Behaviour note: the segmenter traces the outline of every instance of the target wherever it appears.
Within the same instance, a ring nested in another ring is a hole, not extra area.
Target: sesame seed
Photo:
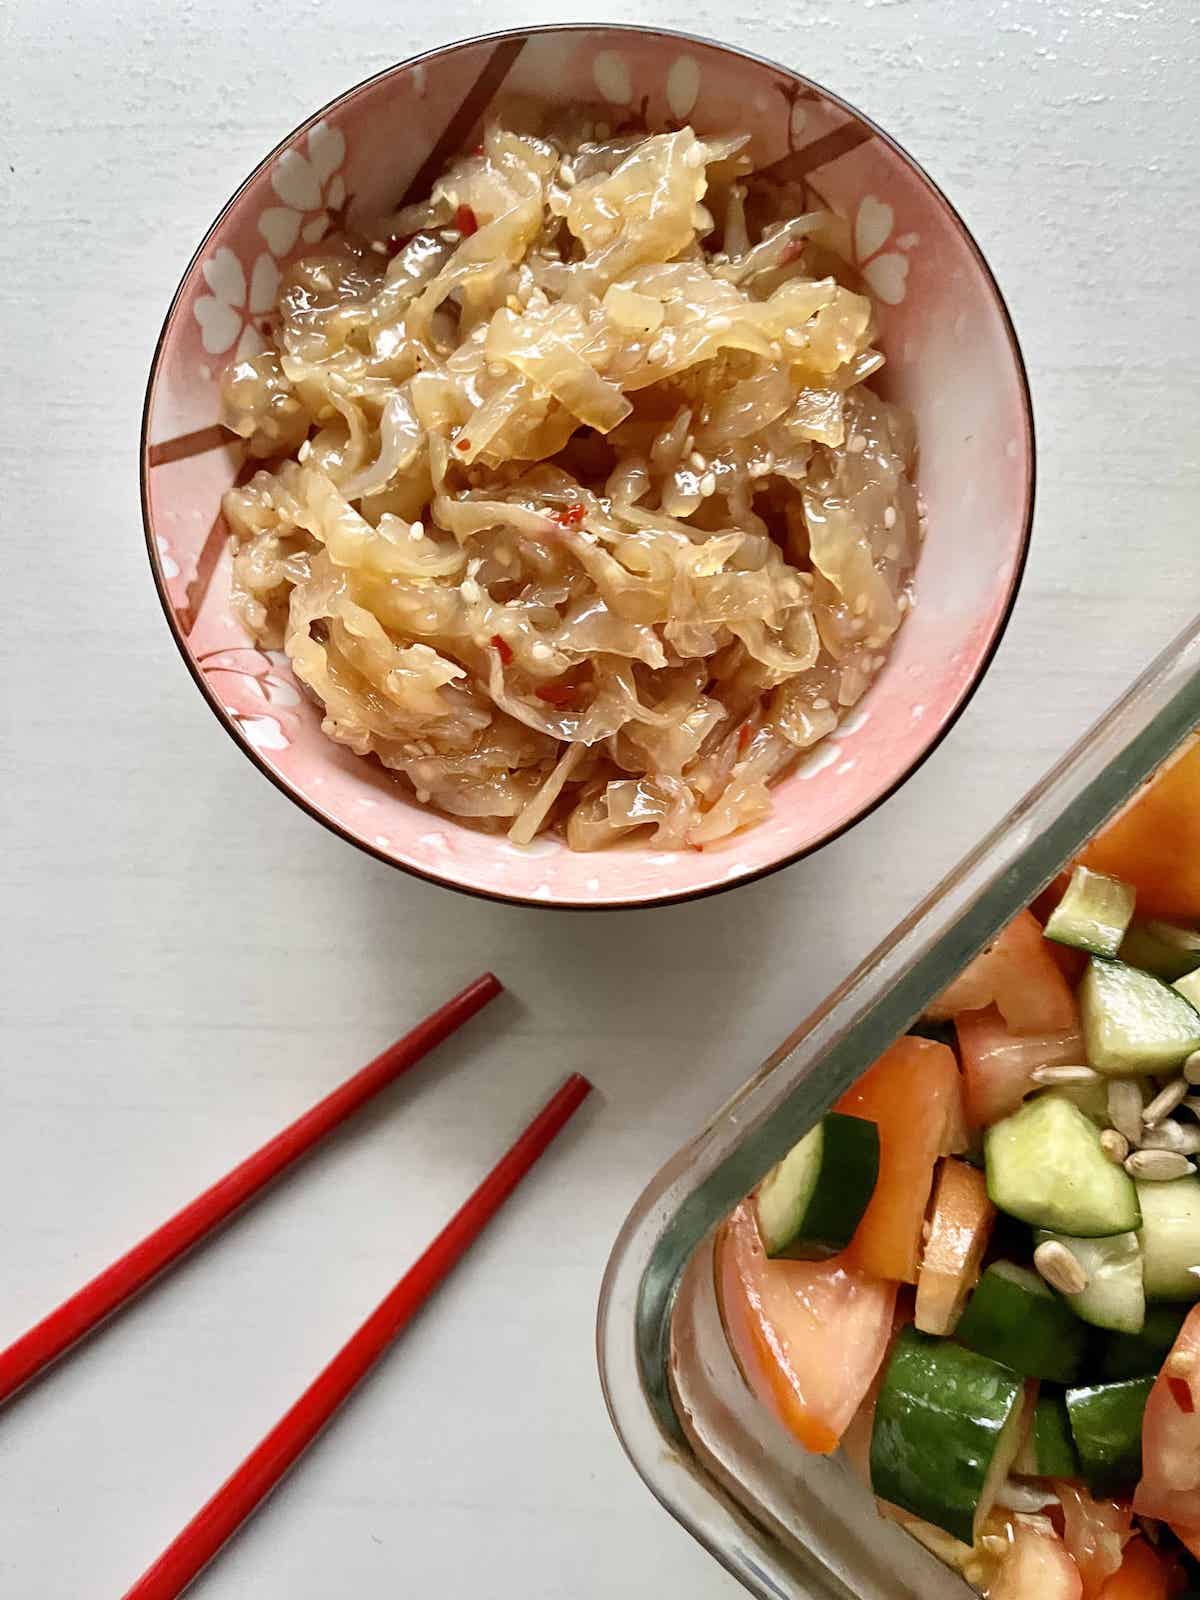
[[[883,519],[885,528],[890,529],[895,527],[897,519],[897,514],[894,506],[888,506],[884,512]]]
[[[473,578],[465,578],[460,586],[460,592],[464,600],[469,604],[477,604],[482,597],[482,591]]]
[[[659,338],[650,345],[647,351],[647,359],[652,363],[659,363],[666,357],[669,347],[665,339]]]
[[[813,709],[818,711],[830,709],[830,703],[828,699],[824,697],[818,697],[812,701]]]
[[[860,433],[856,433],[851,436],[847,443],[847,449],[850,453],[857,454],[863,453],[866,449],[867,445],[866,437]]]
[[[422,521],[418,520],[411,523],[409,531],[409,537],[414,541],[423,538],[425,533],[425,529]]]
[[[733,318],[723,315],[719,315],[710,319],[709,326],[710,333],[717,334],[728,332],[733,327]]]
[[[713,495],[716,491],[717,484],[715,474],[711,471],[706,471],[700,481],[699,489],[702,496],[707,497]]]
[[[577,180],[575,169],[569,162],[564,161],[560,166],[559,171],[559,177],[562,183],[568,187],[575,184]]]
[[[309,457],[311,453],[311,442],[306,438],[300,445],[297,454],[300,462],[305,462]]]
[[[770,354],[771,358],[778,361],[782,358],[783,352],[782,345],[777,341],[772,341],[770,345]]]
[[[554,653],[551,647],[542,641],[536,641],[530,648],[530,655],[532,659],[545,662],[553,658]]]
[[[422,788],[416,788],[415,793],[416,798],[420,804],[428,804],[431,798],[430,790]]]
[[[695,168],[704,164],[705,158],[703,147],[697,143],[687,150],[684,156],[684,164],[690,168]]]
[[[788,345],[794,348],[802,348],[807,342],[807,336],[802,330],[796,329],[788,329],[785,335],[785,340]]]
[[[383,241],[372,241],[370,246],[373,252],[383,255],[387,255],[388,251],[388,246]]]
[[[453,228],[440,229],[440,236],[443,241],[449,243],[456,243],[460,242],[462,238],[462,234],[460,230]]]
[[[706,458],[699,451],[693,450],[688,458],[689,464],[695,468],[698,472],[703,472],[707,469],[708,463]]]

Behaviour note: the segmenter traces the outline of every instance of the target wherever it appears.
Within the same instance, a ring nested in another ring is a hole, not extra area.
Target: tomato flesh
[[[1200,1323],[1200,1306],[1192,1307],[1151,1390],[1142,1420],[1143,1474],[1134,1497],[1134,1510],[1140,1515],[1158,1518],[1176,1527],[1200,1530]]]
[[[809,1451],[831,1453],[871,1388],[891,1338],[897,1285],[876,1280],[839,1257],[819,1262],[770,1260],[764,1252],[751,1202],[743,1202],[722,1227],[717,1239],[715,1265],[719,1303],[729,1345],[750,1388]]]
[[[1011,1532],[1011,1545],[988,1592],[988,1600],[1081,1600],[1083,1589],[1081,1575],[1065,1546],[1052,1532],[1044,1532],[1021,1523],[1014,1523]]]
[[[921,1038],[903,1037],[890,1047],[837,1102],[838,1111],[877,1122],[880,1140],[880,1166],[874,1194],[843,1258],[876,1277],[913,1283],[917,1281],[921,1247],[921,1233],[938,1157],[959,1147],[963,1116],[961,1080],[953,1052],[945,1045]]]
[[[1077,1009],[1071,987],[1056,961],[1036,918],[1028,910],[1020,912],[983,952],[978,955],[929,1009],[931,1015],[948,1018],[995,1004],[1013,1034],[1046,1034],[1078,1027]]]
[[[1081,854],[1080,860],[1095,870],[1116,876],[1136,887],[1138,915],[1169,919],[1200,920],[1200,737],[1194,737]]]
[[[1085,1062],[1084,1043],[1077,1027],[1046,1034],[1014,1034],[995,1005],[985,1009],[961,1013],[954,1019],[963,1071],[967,1120],[972,1128],[982,1128],[1017,1111],[1025,1097],[1037,1087],[1032,1075],[1040,1067],[1056,1065],[1079,1065]]]

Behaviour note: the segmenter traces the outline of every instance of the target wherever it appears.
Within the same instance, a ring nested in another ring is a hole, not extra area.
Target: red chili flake
[[[485,153],[485,149],[484,145],[480,144],[474,148],[473,154],[476,156],[481,156]]]
[[[1180,1377],[1168,1376],[1167,1381],[1168,1387],[1172,1396],[1180,1410],[1184,1413],[1190,1415],[1194,1413],[1195,1407],[1190,1387],[1186,1380]]]
[[[549,704],[561,709],[569,708],[574,704],[577,692],[576,686],[567,684],[548,684],[535,689],[536,697]]]
[[[737,742],[737,749],[739,754],[744,753],[751,742],[752,736],[752,730],[749,724],[743,724],[739,730]]]
[[[490,642],[497,652],[503,665],[509,666],[514,658],[514,653],[511,647],[503,637],[497,634],[492,636]]]
[[[572,502],[571,504],[552,513],[552,520],[564,528],[576,527],[582,522],[586,513],[584,505],[580,502]]]
[[[455,447],[459,452],[466,452],[471,448],[469,439],[465,438],[460,438],[455,442]]]
[[[387,253],[391,259],[400,253],[415,236],[411,234],[402,236],[393,234],[387,240]]]
[[[457,206],[454,216],[454,225],[464,238],[472,235],[478,230],[478,221],[472,208],[466,204]]]

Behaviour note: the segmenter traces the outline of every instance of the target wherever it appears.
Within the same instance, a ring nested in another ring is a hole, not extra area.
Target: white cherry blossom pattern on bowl
[[[972,238],[940,191],[889,137],[843,101],[793,72],[702,39],[632,27],[571,25],[492,35],[436,50],[354,87],[288,137],[242,185],[203,239],[168,313],[150,376],[143,439],[143,510],[152,569],[176,643],[215,713],[252,761],[290,798],[342,837],[409,872],[470,892],[532,905],[627,906],[669,902],[727,888],[784,865],[836,836],[893,791],[943,736],[981,679],[1009,614],[1024,564],[1032,509],[1033,441],[1030,405],[1019,348],[999,292]],[[428,185],[452,155],[475,144],[490,104],[508,93],[564,105],[595,105],[597,125],[657,129],[692,122],[701,133],[745,129],[755,167],[836,216],[847,265],[874,297],[886,365],[879,385],[914,411],[920,443],[919,486],[927,507],[927,534],[917,573],[915,604],[867,698],[828,744],[775,787],[773,814],[724,846],[670,853],[635,846],[582,856],[547,838],[526,850],[422,809],[381,769],[323,736],[321,708],[300,692],[285,659],[254,650],[231,603],[228,540],[220,514],[221,493],[252,465],[217,425],[220,377],[229,364],[258,348],[284,267],[336,227],[381,215]]]

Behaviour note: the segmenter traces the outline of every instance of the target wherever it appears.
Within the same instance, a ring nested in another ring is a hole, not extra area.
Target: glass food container
[[[614,1425],[633,1463],[655,1496],[754,1595],[770,1600],[963,1600],[968,1586],[899,1527],[878,1517],[870,1494],[841,1458],[810,1456],[755,1399],[734,1365],[721,1326],[713,1284],[712,1230],[778,1159],[1015,913],[1029,903],[1109,816],[1200,724],[1200,622],[1198,618],[1024,800],[768,1059],[732,1100],[659,1173],[631,1212],[615,1245],[603,1283],[598,1316],[598,1354],[605,1396]]]

